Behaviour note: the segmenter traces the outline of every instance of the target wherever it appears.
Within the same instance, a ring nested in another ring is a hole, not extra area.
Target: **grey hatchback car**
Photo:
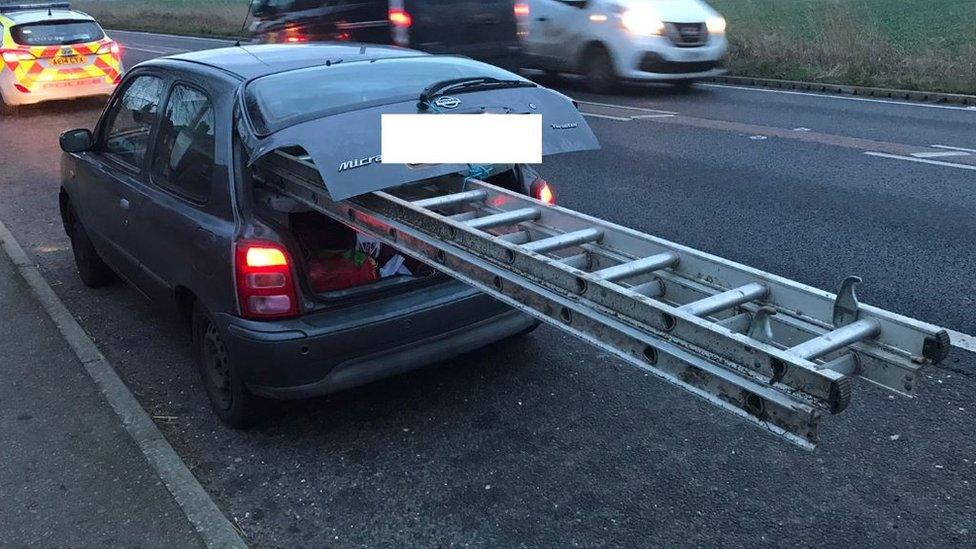
[[[456,90],[474,110],[488,105],[531,104],[533,109],[570,100],[500,69],[468,59],[428,55],[396,48],[342,44],[245,46],[184,54],[140,64],[127,74],[94,128],[68,131],[60,136],[63,151],[60,211],[82,281],[92,288],[123,279],[147,297],[176,311],[189,327],[204,386],[217,416],[231,427],[246,428],[266,415],[266,400],[306,398],[355,386],[461,354],[534,329],[536,320],[367,238],[331,219],[256,187],[255,159],[273,150],[285,149],[314,157],[334,199],[446,174],[457,167],[404,170],[379,163],[343,173],[323,169],[349,159],[366,157],[379,138],[372,122],[383,112],[417,112],[417,97],[438,82],[483,82]],[[547,184],[527,165],[490,166],[486,179],[497,185],[539,196],[552,196]],[[352,113],[361,117],[357,125],[340,116]],[[560,133],[562,144],[573,140]]]

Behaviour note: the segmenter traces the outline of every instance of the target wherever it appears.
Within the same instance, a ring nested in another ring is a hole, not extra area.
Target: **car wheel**
[[[239,369],[231,359],[227,351],[218,328],[209,312],[198,303],[194,307],[192,326],[194,349],[202,381],[214,412],[224,424],[235,429],[246,429],[260,422],[267,414],[267,401],[251,393],[244,384]]]
[[[602,94],[609,93],[615,90],[619,83],[619,79],[614,68],[612,61],[608,52],[605,47],[599,45],[590,47],[584,56],[582,66],[587,88],[592,92]]]
[[[90,240],[85,229],[79,220],[74,220],[72,227],[70,237],[76,268],[83,283],[90,288],[99,288],[110,284],[114,278],[114,274],[98,254]]]

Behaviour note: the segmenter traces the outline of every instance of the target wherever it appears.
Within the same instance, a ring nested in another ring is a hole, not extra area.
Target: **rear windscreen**
[[[245,97],[248,113],[258,135],[267,135],[302,121],[374,105],[416,99],[429,85],[446,80],[470,77],[489,77],[501,80],[526,80],[514,74],[490,65],[462,58],[424,57],[390,59],[315,67],[291,71],[258,78],[246,86]]]
[[[66,45],[93,42],[102,40],[105,35],[99,25],[93,21],[48,21],[41,23],[35,23],[18,25],[11,28],[12,39],[17,44],[27,46],[43,46]]]

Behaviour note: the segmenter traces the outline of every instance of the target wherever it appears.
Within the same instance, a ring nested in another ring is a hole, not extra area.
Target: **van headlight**
[[[710,34],[721,34],[725,33],[727,24],[725,18],[720,16],[710,17],[706,22],[707,28]]]
[[[620,15],[623,27],[634,34],[641,35],[663,35],[665,32],[665,26],[659,17],[653,10],[634,8],[623,11]]]

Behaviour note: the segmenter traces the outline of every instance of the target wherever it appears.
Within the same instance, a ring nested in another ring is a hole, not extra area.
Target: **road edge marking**
[[[44,278],[4,223],[0,220],[0,245],[58,329],[99,390],[116,414],[125,430],[136,444],[149,464],[174,498],[201,539],[208,548],[247,548],[246,544],[237,531],[165,438],[108,361]]]
[[[976,149],[952,146],[942,145],[931,145],[931,147],[940,149],[958,151],[966,152],[971,153],[976,153]]]
[[[976,112],[976,107],[972,106],[960,106],[939,104],[919,103],[904,101],[886,99],[862,97],[855,97],[832,94],[828,92],[806,92],[790,90],[774,89],[708,82],[702,82],[697,85],[705,87],[728,88],[749,91],[754,91],[826,98],[853,101],[867,102],[896,105],[961,111]]]
[[[947,329],[948,334],[949,332],[951,345],[969,352],[976,353],[976,337],[963,333]]]
[[[976,171],[976,165],[961,164],[911,157],[871,151],[866,151],[862,154],[877,157],[902,160],[933,165],[963,169],[972,170]]]

